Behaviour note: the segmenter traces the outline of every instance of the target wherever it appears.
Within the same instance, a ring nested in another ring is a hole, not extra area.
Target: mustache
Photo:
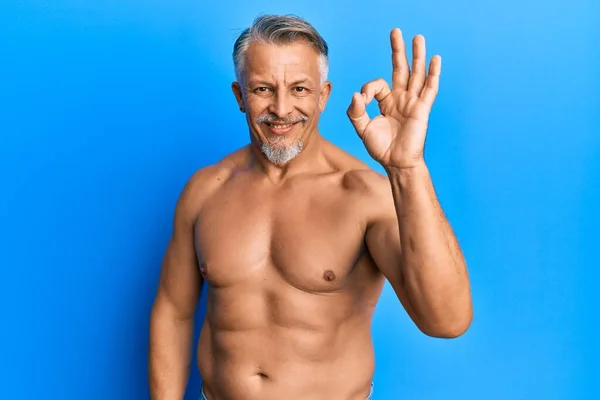
[[[279,117],[273,114],[268,113],[260,116],[256,119],[256,123],[261,124],[267,122],[275,122],[283,124],[291,124],[299,122],[304,122],[308,121],[308,117],[302,114],[296,117],[279,118]]]

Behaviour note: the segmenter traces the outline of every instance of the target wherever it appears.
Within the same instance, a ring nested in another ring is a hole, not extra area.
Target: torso
[[[208,290],[207,311],[198,346],[198,365],[209,400],[296,399],[325,399],[362,400],[368,396],[374,368],[373,350],[371,340],[371,320],[384,280],[365,247],[364,236],[372,206],[363,177],[371,173],[361,163],[336,153],[329,171],[293,177],[281,185],[274,185],[253,168],[235,168],[221,173],[218,188],[202,205],[197,217],[195,239],[199,265]],[[245,158],[243,152],[233,157]]]

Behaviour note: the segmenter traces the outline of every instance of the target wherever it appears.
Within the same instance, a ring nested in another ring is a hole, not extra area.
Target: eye
[[[304,87],[296,87],[293,89],[297,92],[301,93],[306,91],[308,90]]]
[[[254,91],[258,93],[265,93],[269,91],[270,89],[267,87],[259,87],[254,90]]]

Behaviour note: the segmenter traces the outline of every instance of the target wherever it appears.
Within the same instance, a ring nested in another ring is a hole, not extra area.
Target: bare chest
[[[276,194],[245,188],[226,190],[202,210],[197,222],[195,239],[202,273],[209,285],[216,287],[228,287],[245,284],[262,284],[282,280],[299,289],[309,292],[326,292],[342,290],[351,278],[355,264],[363,249],[364,228],[361,222],[360,210],[341,188],[299,188]]]

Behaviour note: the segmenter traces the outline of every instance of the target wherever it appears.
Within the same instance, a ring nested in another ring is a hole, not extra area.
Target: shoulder
[[[224,181],[230,176],[232,169],[227,166],[220,163],[216,163],[198,169],[188,180],[183,188],[180,196],[184,199],[190,199],[199,200],[203,198],[208,197],[221,186]]]
[[[359,194],[377,197],[391,195],[391,188],[389,180],[387,176],[382,174],[367,167],[362,168],[355,168],[345,171],[343,181],[345,187],[349,190],[360,192]]]
[[[396,213],[390,181],[388,176],[373,169],[365,162],[357,157],[333,145],[329,145],[328,152],[331,161],[337,171],[341,172],[341,184],[343,189],[352,201],[362,218],[366,220],[367,224],[379,220],[386,220],[395,218]]]
[[[342,175],[342,186],[350,195],[355,194],[377,207],[380,207],[385,204],[393,206],[393,200],[390,182],[388,176],[374,170],[365,162],[359,158],[328,142],[327,142],[330,161]]]
[[[235,170],[240,168],[248,163],[249,155],[249,151],[247,146],[230,153],[215,163],[203,167],[194,172],[185,185],[182,192],[182,196],[192,197],[196,199],[203,197],[208,197],[212,194],[228,180],[233,174]]]
[[[389,200],[392,194],[390,182],[388,176],[374,170],[360,160],[358,160],[348,164],[343,173],[343,184],[345,189],[358,194],[376,202]]]
[[[344,178],[344,186],[352,193],[356,195],[363,211],[372,219],[395,217],[395,207],[391,185],[388,176],[375,171],[371,169],[364,169],[353,169],[346,172]]]
[[[200,168],[193,173],[188,179],[180,192],[177,204],[177,211],[188,219],[195,220],[203,204],[213,196],[232,175],[235,170],[243,161],[243,149],[232,153],[215,163]]]

